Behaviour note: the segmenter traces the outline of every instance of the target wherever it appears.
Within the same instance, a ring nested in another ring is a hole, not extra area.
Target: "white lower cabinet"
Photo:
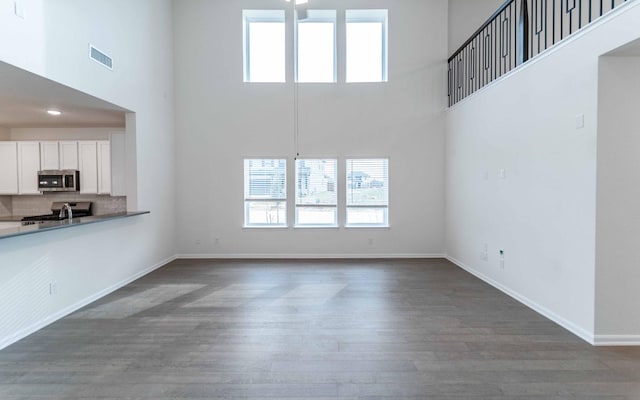
[[[6,195],[11,194],[18,194],[18,171],[17,148],[17,142],[0,142],[0,194]]]
[[[41,194],[38,189],[38,172],[40,169],[40,142],[17,142],[18,154],[18,194]]]

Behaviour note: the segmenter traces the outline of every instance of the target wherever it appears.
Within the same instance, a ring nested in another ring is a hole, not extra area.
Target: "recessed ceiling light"
[[[55,116],[59,116],[63,113],[61,111],[53,109],[50,109],[46,112],[50,115]]]

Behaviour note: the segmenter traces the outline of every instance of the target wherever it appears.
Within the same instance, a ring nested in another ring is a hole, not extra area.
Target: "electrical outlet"
[[[488,245],[486,244],[484,244],[483,249],[481,253],[481,260],[486,262],[487,260],[488,262]]]
[[[220,243],[220,239],[219,238],[215,238],[214,242],[216,246],[217,245]]]
[[[371,245],[373,245],[374,241],[372,238],[369,238],[368,240],[368,244]]]
[[[58,290],[56,282],[51,282],[49,285],[49,295],[51,295],[52,296],[57,294],[57,290]]]

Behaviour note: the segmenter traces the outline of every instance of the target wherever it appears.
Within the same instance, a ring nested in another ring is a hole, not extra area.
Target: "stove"
[[[50,221],[59,221],[69,219],[66,211],[61,218],[60,211],[67,202],[53,202],[51,209],[52,213],[43,215],[31,216],[24,217],[22,220],[23,225],[28,225]],[[73,217],[80,217],[91,216],[91,202],[68,202],[71,208]]]

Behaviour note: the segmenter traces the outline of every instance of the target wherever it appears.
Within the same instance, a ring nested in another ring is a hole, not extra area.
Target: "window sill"
[[[339,229],[339,227],[336,223],[336,225],[295,225],[294,228],[297,229]]]
[[[290,228],[286,225],[245,225],[241,228],[244,229],[287,229]]]
[[[359,225],[345,225],[344,228],[347,229],[389,229],[392,227],[391,226],[387,224],[383,225],[368,225],[363,224]]]

